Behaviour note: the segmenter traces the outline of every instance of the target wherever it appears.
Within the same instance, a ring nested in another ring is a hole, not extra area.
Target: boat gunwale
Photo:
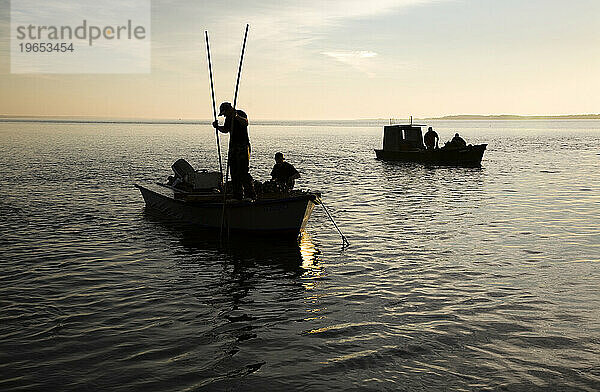
[[[306,191],[307,194],[283,198],[273,199],[260,199],[253,201],[242,201],[226,202],[225,204],[227,208],[239,208],[255,206],[260,206],[290,202],[301,201],[310,201],[318,205],[317,199],[321,196],[321,192],[314,192]],[[187,201],[175,198],[175,197],[166,195],[141,185],[135,183],[132,185],[141,190],[145,190],[159,196],[170,200],[179,204],[196,207],[207,208],[222,207],[224,202],[217,202]]]
[[[432,154],[436,153],[453,152],[469,152],[475,150],[481,149],[486,150],[488,144],[484,143],[483,144],[469,145],[465,147],[453,148],[438,148],[433,150],[423,149],[417,149],[419,148],[404,150],[384,150],[383,148],[379,149],[373,149],[377,152],[402,153],[417,153],[421,154],[425,153]]]
[[[429,150],[424,149],[410,150],[394,150],[374,149],[377,160],[385,162],[393,162],[414,163],[423,165],[442,166],[467,167],[481,167],[481,162],[488,145],[486,143],[457,148]]]

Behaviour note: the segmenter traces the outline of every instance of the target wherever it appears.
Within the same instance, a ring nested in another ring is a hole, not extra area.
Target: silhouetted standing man
[[[233,189],[233,197],[241,200],[244,196],[252,199],[256,199],[252,178],[249,172],[250,144],[248,133],[248,121],[246,113],[241,110],[235,110],[229,102],[223,102],[220,106],[219,116],[225,115],[225,121],[223,126],[219,126],[217,121],[213,121],[213,126],[219,131],[225,133],[230,133],[229,150],[229,163]]]
[[[424,143],[426,147],[426,149],[431,150],[435,149],[433,148],[438,148],[439,137],[437,133],[433,131],[432,127],[429,127],[427,132],[425,133],[424,138]]]

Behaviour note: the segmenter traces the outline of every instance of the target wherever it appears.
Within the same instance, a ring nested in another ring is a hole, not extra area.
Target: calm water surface
[[[458,131],[471,143],[489,143],[481,169],[447,168],[375,161],[373,150],[381,144],[381,128],[372,124],[315,125],[255,125],[251,128],[253,177],[265,181],[272,166],[274,152],[281,150],[303,175],[296,185],[324,192],[324,200],[352,244],[347,250],[322,210],[316,209],[299,244],[236,239],[221,247],[215,233],[198,231],[145,211],[143,200],[132,184],[165,180],[174,161],[182,156],[198,168],[218,169],[214,133],[208,126],[155,124],[0,123],[0,390],[162,390],[169,391],[358,390],[363,391],[600,390],[600,121],[498,121],[433,123],[444,141]]]

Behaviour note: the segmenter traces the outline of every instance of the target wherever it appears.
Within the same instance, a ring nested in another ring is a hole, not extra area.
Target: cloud
[[[306,49],[310,49],[315,42],[327,36],[331,30],[353,20],[401,12],[411,7],[450,0],[371,0],[367,2],[363,0],[302,0],[265,0],[258,2],[232,1],[210,4],[203,2],[192,3],[178,2],[175,8],[167,0],[155,2],[155,13],[160,19],[156,21],[169,31],[164,31],[162,26],[157,26],[153,41],[164,40],[168,45],[173,43],[172,34],[189,34],[195,45],[203,41],[202,31],[208,30],[215,41],[213,51],[215,55],[233,53],[238,54],[245,24],[250,23],[249,43],[257,48],[262,54],[279,56],[290,55],[295,57]]]
[[[327,52],[322,52],[321,54],[332,58],[344,64],[346,64],[359,71],[364,73],[371,78],[375,76],[374,72],[370,71],[369,65],[371,64],[369,60],[377,56],[377,53],[370,51],[329,51]]]
[[[367,2],[363,0],[338,0],[270,1],[257,2],[251,7],[244,5],[226,8],[235,10],[233,14],[218,18],[219,24],[211,24],[208,28],[214,38],[228,37],[215,46],[214,56],[218,60],[227,57],[234,59],[238,56],[243,29],[246,22],[250,23],[248,56],[249,66],[253,66],[253,55],[260,56],[260,65],[253,68],[254,74],[262,73],[278,79],[295,78],[300,74],[325,73],[328,67],[327,62],[322,61],[324,52],[330,57],[372,77],[380,72],[374,72],[374,68],[383,68],[382,60],[376,61],[367,54],[343,52],[353,48],[337,46],[332,40],[334,31],[345,31],[352,37],[351,23],[365,19],[373,20],[380,16],[398,15],[414,7],[451,0],[371,0]],[[338,45],[345,45],[342,41]]]
[[[305,0],[300,2],[295,1],[277,1],[270,5],[265,5],[242,15],[255,27],[253,33],[255,38],[260,40],[292,42],[300,46],[308,45],[323,32],[343,24],[347,21],[387,14],[391,12],[399,12],[410,7],[436,2],[441,0],[372,0],[367,2],[363,0]],[[235,18],[230,20],[235,23]]]

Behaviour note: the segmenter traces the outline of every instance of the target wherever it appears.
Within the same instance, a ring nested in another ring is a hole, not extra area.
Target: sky
[[[204,32],[209,31],[217,103],[232,100],[245,25],[250,24],[237,105],[253,119],[270,120],[406,118],[464,114],[498,114],[547,115],[600,113],[600,0],[408,0],[198,1],[153,0],[151,11],[151,64],[149,74],[10,74],[10,1],[0,0],[0,115],[71,116],[92,116],[106,118],[211,119],[212,111]]]

